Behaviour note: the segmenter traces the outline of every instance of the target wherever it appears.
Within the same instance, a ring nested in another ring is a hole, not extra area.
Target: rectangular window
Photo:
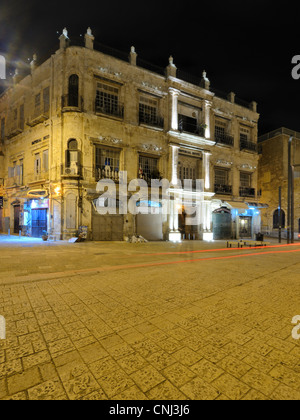
[[[49,110],[50,104],[50,88],[48,87],[43,90],[43,98],[44,108],[44,112],[46,112],[46,114]]]
[[[122,107],[119,102],[119,88],[115,86],[103,83],[97,82],[96,99],[96,112],[104,113],[110,115],[122,117],[124,112]]]
[[[247,173],[240,173],[240,186],[246,188],[250,188],[251,186],[251,174]]]
[[[38,110],[40,110],[41,102],[41,95],[40,93],[36,95],[35,98],[35,108],[36,112]]]
[[[139,122],[152,125],[157,123],[158,117],[158,100],[154,98],[143,95],[144,96],[140,96],[139,111]]]
[[[48,172],[49,168],[49,152],[50,151],[46,150],[44,151],[43,152],[43,172]]]
[[[148,182],[150,182],[152,178],[153,179],[157,179],[159,178],[158,165],[158,158],[147,157],[145,156],[140,156],[139,159],[139,178],[144,179]]]
[[[41,173],[41,159],[40,154],[36,154],[35,156],[34,165],[34,172],[35,176],[39,176]]]
[[[5,118],[2,118],[1,121],[1,126],[0,139],[2,143],[5,139]]]
[[[100,147],[96,147],[95,152],[95,161],[96,177],[98,180],[103,179],[111,179],[118,180],[119,176],[120,166],[120,151],[118,150],[105,149]]]
[[[246,141],[246,142],[251,140],[250,132],[250,128],[242,127],[240,127],[240,139],[244,141]]]
[[[218,185],[223,185],[221,186],[229,185],[229,171],[225,169],[221,169],[217,168],[215,170],[215,184]]]
[[[19,114],[20,115],[19,126],[21,130],[24,130],[25,119],[24,116],[24,105],[23,103],[20,107]]]
[[[227,123],[219,120],[216,120],[215,127],[215,133],[216,137],[219,136],[224,136],[226,134],[227,128]]]

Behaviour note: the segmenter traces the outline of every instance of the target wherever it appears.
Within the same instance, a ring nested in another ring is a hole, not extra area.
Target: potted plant
[[[48,239],[48,232],[44,231],[43,230],[43,234],[42,237],[43,241],[47,241]]]

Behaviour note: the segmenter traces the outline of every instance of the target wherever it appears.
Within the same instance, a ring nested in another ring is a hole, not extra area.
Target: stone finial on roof
[[[172,55],[169,58],[169,64],[166,70],[166,72],[167,78],[171,77],[175,77],[176,79],[177,73],[177,68],[175,64],[174,63],[174,59]]]
[[[210,81],[207,76],[207,72],[204,70],[202,74],[202,79],[200,85],[200,86],[207,90],[211,89],[210,88]]]
[[[95,37],[93,36],[91,28],[90,27],[87,29],[87,33],[85,35],[85,47],[89,49],[94,49],[94,43]]]
[[[136,66],[137,60],[137,54],[134,46],[131,46],[131,48],[129,56],[129,60],[130,64]]]
[[[68,30],[65,28],[64,28],[62,33],[60,37],[59,36],[60,44],[60,49],[66,49],[68,45],[69,39],[68,34]]]

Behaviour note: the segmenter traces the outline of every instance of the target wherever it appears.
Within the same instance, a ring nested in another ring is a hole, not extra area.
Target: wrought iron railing
[[[228,185],[219,184],[215,184],[214,189],[215,193],[218,194],[228,195],[232,195],[232,186]]]
[[[199,124],[195,123],[188,122],[183,119],[179,118],[178,123],[178,130],[183,133],[183,132],[193,134],[199,136],[204,137],[205,133],[205,128]]]
[[[124,105],[119,103],[118,105],[113,103],[100,105],[96,103],[95,106],[95,112],[120,118],[124,118]]]
[[[258,152],[258,148],[257,144],[251,141],[240,139],[240,149],[241,151],[244,150],[255,152],[257,153]]]
[[[230,135],[223,133],[225,134],[222,134],[218,133],[220,134],[215,134],[215,139],[216,143],[218,143],[227,145],[232,146],[234,145],[234,137]]]
[[[254,188],[246,187],[240,187],[240,197],[255,197],[256,195],[256,190]]]
[[[140,111],[139,114],[139,124],[143,124],[159,128],[164,128],[164,118],[159,116],[152,116],[148,115],[145,113]]]

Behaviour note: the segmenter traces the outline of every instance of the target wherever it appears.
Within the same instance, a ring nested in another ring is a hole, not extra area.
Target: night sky
[[[206,70],[212,87],[227,92],[234,91],[239,99],[258,102],[258,110],[261,115],[259,130],[260,135],[283,126],[300,132],[300,102],[298,98],[300,94],[300,80],[294,80],[291,75],[293,56],[300,55],[299,14],[300,5],[286,6],[292,2],[276,2],[267,0],[237,1],[204,0],[192,1],[188,0],[176,1],[157,0],[143,1],[106,0],[73,2],[69,1],[1,0],[0,7],[0,53],[6,56],[10,73],[17,61],[26,67],[35,51],[38,55],[39,61],[47,59],[59,46],[58,37],[66,26],[68,30],[70,38],[85,34],[87,27],[91,27],[98,42],[128,53],[131,45],[135,46],[139,57],[161,67],[167,66],[169,55],[173,55],[176,66],[181,70],[196,76],[201,76],[203,70]]]

